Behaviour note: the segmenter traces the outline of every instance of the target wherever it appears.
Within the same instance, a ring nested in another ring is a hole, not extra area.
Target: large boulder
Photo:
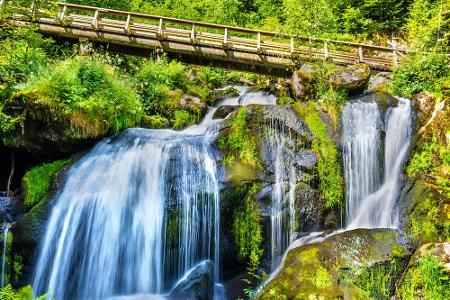
[[[306,63],[306,64],[302,65],[301,68],[295,71],[294,72],[291,79],[291,90],[292,94],[295,98],[305,100],[309,98],[314,95],[314,90],[315,70],[314,65]]]
[[[282,267],[276,275],[262,290],[258,295],[256,299],[366,299],[370,298],[381,299],[389,299],[394,294],[395,284],[407,264],[410,254],[408,247],[403,243],[401,235],[396,231],[388,229],[358,229],[336,234],[317,242],[300,246],[289,251],[285,259]]]
[[[370,77],[367,89],[370,92],[386,92],[388,86],[391,84],[393,76],[391,72],[378,72]]]
[[[338,66],[335,71],[330,74],[330,80],[332,85],[336,88],[343,89],[347,91],[351,94],[355,94],[363,92],[366,88],[369,82],[371,71],[368,65],[362,63],[358,63],[358,64],[346,66],[347,67]]]
[[[214,266],[213,262],[209,261],[203,261],[196,266],[187,273],[175,286],[170,293],[169,298],[174,299],[205,300],[209,300],[213,298],[214,292],[214,279],[213,281]]]

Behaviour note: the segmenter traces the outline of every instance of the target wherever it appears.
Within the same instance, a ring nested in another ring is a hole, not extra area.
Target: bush
[[[41,201],[46,199],[51,191],[53,182],[58,172],[65,166],[69,164],[72,160],[58,160],[51,163],[43,164],[33,168],[26,172],[22,180],[25,191],[24,205],[28,209],[30,209]]]
[[[435,54],[430,55],[420,56],[414,56],[409,59],[408,63],[400,67],[394,71],[392,89],[393,94],[406,97],[425,91],[431,92],[437,94],[441,94],[443,90],[444,82],[450,80],[450,58],[443,55]]]
[[[139,99],[134,91],[126,81],[115,73],[112,68],[105,64],[92,59],[76,58],[67,60],[41,70],[38,75],[33,76],[27,83],[20,87],[20,92],[13,96],[19,98],[24,98],[35,105],[45,106],[58,117],[62,119],[68,118],[72,129],[86,136],[98,136],[110,132],[114,133],[133,126],[139,123],[142,113],[142,108]]]

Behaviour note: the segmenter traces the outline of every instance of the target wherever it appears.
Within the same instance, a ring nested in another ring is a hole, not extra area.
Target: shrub
[[[434,55],[414,56],[409,59],[408,63],[398,68],[394,71],[393,80],[391,91],[393,94],[406,97],[425,91],[441,94],[444,84],[444,82],[450,78],[450,58],[443,55],[433,54]]]
[[[38,75],[34,76],[25,84],[20,87],[20,92],[13,97],[18,98],[22,97],[36,105],[42,105],[62,119],[69,119],[70,127],[85,136],[96,136],[111,132],[116,132],[136,125],[140,120],[142,113],[141,103],[135,92],[126,81],[115,73],[112,68],[105,64],[92,59],[76,58],[67,60],[41,70]]]
[[[65,166],[69,164],[72,160],[58,160],[51,163],[43,164],[33,168],[26,172],[22,180],[25,191],[25,196],[24,203],[25,207],[29,209],[31,208],[41,201],[46,199],[51,191],[53,182],[58,172]]]

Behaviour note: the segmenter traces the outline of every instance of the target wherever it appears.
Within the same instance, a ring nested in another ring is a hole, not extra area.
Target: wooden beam
[[[290,42],[290,50],[291,54],[294,54],[295,48],[294,39],[295,38],[291,37]]]
[[[259,31],[257,34],[257,53],[261,53],[261,34]]]

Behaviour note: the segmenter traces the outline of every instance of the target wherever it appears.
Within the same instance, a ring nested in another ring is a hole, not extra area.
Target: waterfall
[[[208,259],[214,262],[214,282],[219,280],[219,262],[220,203],[218,174],[212,143],[217,135],[217,125],[223,120],[213,120],[214,108],[207,113],[201,124],[192,126],[180,132],[169,130],[129,129],[114,137],[103,140],[76,162],[69,170],[62,188],[52,200],[54,204],[47,226],[45,236],[40,246],[33,282],[36,294],[51,291],[56,299],[102,299],[124,295],[151,295],[169,292],[172,286],[199,262]],[[245,105],[254,103],[274,105],[276,100],[274,96],[260,92],[251,93],[241,87],[241,96],[227,98],[218,105]],[[217,294],[222,293],[220,286],[216,285]]]
[[[1,279],[1,287],[4,287],[5,285],[5,274],[6,260],[7,242],[10,225],[9,223],[4,223],[3,228],[3,243],[2,252]]]
[[[343,114],[343,130],[344,134],[343,143],[344,167],[347,190],[347,229],[360,228],[372,228],[381,227],[396,228],[398,224],[398,214],[396,204],[401,184],[401,175],[404,163],[407,158],[408,149],[410,144],[412,128],[411,119],[412,110],[409,100],[398,98],[398,106],[388,108],[384,118],[384,130],[385,134],[384,151],[384,175],[379,160],[380,154],[381,134],[382,124],[378,107],[375,103],[358,101],[345,106]]]
[[[294,158],[289,153],[287,145],[290,139],[287,136],[282,122],[276,119],[271,121],[269,128],[269,144],[273,152],[274,160],[274,167],[275,183],[274,181],[271,197],[271,210],[270,215],[271,219],[270,238],[270,258],[271,270],[274,270],[279,264],[284,252],[292,241],[294,237],[295,223],[295,195],[296,177],[294,165]]]

